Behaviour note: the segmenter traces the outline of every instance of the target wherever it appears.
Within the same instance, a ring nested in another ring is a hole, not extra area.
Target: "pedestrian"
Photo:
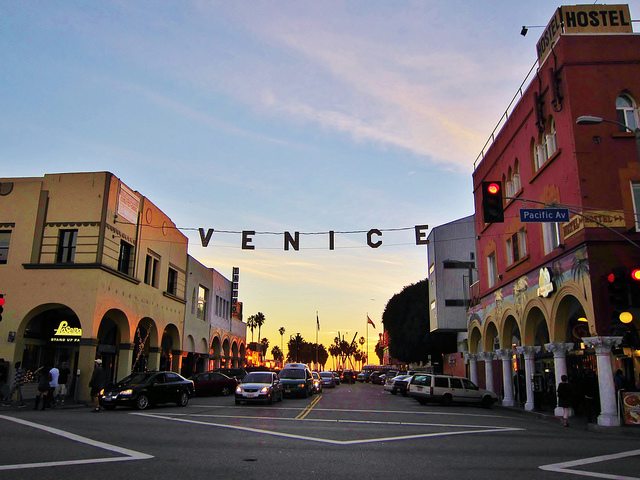
[[[64,361],[59,369],[58,386],[54,394],[57,402],[64,406],[65,398],[67,394],[67,385],[70,374],[71,373],[68,362]]]
[[[25,407],[26,405],[23,400],[22,387],[25,382],[25,372],[21,365],[21,362],[16,362],[15,367],[15,371],[13,383],[9,393],[5,401],[9,403],[13,402],[12,401],[13,395],[15,392],[17,396],[18,407]]]
[[[558,406],[563,409],[562,425],[565,427],[569,426],[568,418],[569,416],[569,411],[572,403],[573,391],[571,384],[568,381],[567,375],[561,375],[561,382],[557,388]]]
[[[34,374],[39,374],[38,380],[37,393],[35,399],[34,410],[37,410],[40,403],[42,401],[42,406],[41,410],[45,410],[47,402],[47,398],[49,390],[49,368],[40,367]]]
[[[614,376],[614,383],[616,391],[617,392],[626,388],[626,380],[622,370],[621,369],[617,369]]]
[[[49,371],[49,393],[47,397],[48,401],[48,406],[55,409],[56,404],[56,400],[55,393],[58,387],[59,383],[58,384],[59,376],[59,369],[54,365]]]
[[[103,368],[101,359],[95,359],[94,364],[94,369],[89,384],[91,397],[93,408],[93,412],[100,412],[100,407],[99,398],[101,390],[103,389],[106,383],[106,373]]]

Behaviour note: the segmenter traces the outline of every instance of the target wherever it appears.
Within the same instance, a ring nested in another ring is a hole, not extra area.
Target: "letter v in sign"
[[[199,228],[198,230],[200,235],[201,243],[203,247],[207,247],[214,232],[214,229],[208,229],[206,234],[206,236],[203,228]]]

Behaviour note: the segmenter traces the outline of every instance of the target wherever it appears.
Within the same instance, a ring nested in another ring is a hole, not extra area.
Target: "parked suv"
[[[343,379],[344,383],[355,384],[357,376],[356,372],[352,370],[348,369],[349,370],[344,370],[343,375]]]
[[[416,374],[413,377],[409,386],[408,394],[423,405],[430,401],[437,402],[448,405],[454,402],[465,403],[477,403],[487,408],[491,407],[498,399],[495,393],[479,388],[472,382],[466,378],[445,375],[425,374]]]
[[[298,395],[306,398],[314,393],[314,383],[312,374],[309,368],[306,364],[298,363],[289,363],[291,364],[286,364],[279,374],[281,384],[285,395]]]

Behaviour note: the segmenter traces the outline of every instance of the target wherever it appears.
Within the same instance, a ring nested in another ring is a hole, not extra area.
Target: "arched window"
[[[556,133],[555,122],[552,116],[549,121],[549,127],[547,132],[545,136],[545,143],[546,155],[547,159],[551,157],[556,152],[557,148]]]
[[[512,169],[513,168],[509,167],[506,179],[505,190],[505,195],[508,201],[511,197],[513,197],[514,192],[513,188],[512,175]]]
[[[515,160],[513,173],[512,180],[514,194],[520,191],[521,189],[521,184],[519,170],[519,162],[517,158]]]
[[[616,112],[618,121],[632,131],[638,128],[638,110],[634,100],[629,95],[623,94],[616,98]]]

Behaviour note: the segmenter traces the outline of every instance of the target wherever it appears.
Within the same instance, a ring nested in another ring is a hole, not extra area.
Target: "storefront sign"
[[[539,66],[543,63],[561,34],[585,34],[633,33],[629,5],[610,5],[594,4],[592,5],[572,5],[559,7],[547,25],[536,46]]]
[[[567,239],[586,228],[625,228],[625,222],[624,215],[619,211],[589,211],[586,215],[573,216],[567,224],[562,225],[563,233],[563,237]]]
[[[539,286],[537,290],[537,295],[545,298],[549,296],[554,290],[554,285],[551,280],[551,271],[545,267],[540,269],[539,274]]]
[[[77,327],[71,327],[67,321],[63,320],[54,331],[54,333],[51,339],[52,342],[79,342],[82,335],[82,329]]]
[[[623,392],[622,397],[623,413],[624,423],[628,425],[640,425],[640,392]]]

